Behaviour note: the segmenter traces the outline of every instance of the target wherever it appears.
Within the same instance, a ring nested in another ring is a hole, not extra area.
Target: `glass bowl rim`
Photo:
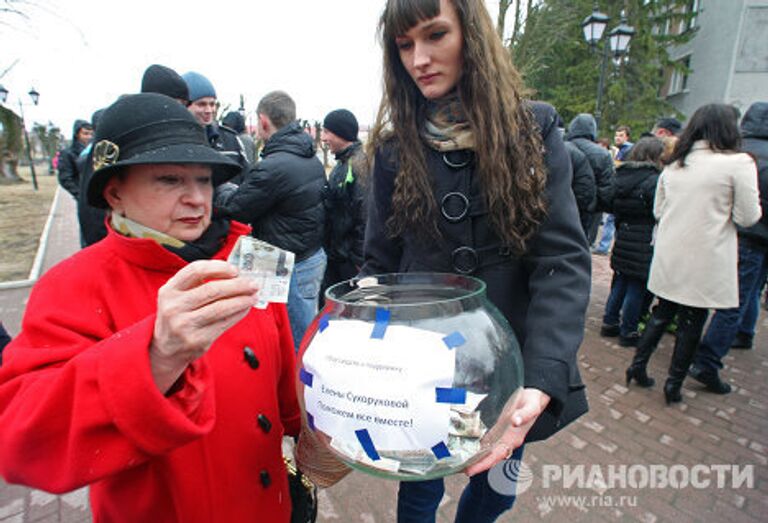
[[[326,289],[324,296],[327,303],[335,303],[350,307],[404,308],[409,307],[421,307],[458,302],[484,296],[487,286],[485,282],[479,278],[468,275],[445,272],[394,272],[392,273],[380,273],[348,279],[337,283]],[[468,283],[467,287],[454,286],[466,293],[455,297],[396,304],[367,304],[356,301],[349,301],[334,295],[333,291],[338,291],[344,286],[348,286],[354,282],[355,288],[361,288],[358,284],[368,279],[376,278],[377,283],[369,286],[375,287],[382,277],[401,280],[411,280],[415,283],[427,283],[424,279],[432,277],[436,280],[463,280]]]

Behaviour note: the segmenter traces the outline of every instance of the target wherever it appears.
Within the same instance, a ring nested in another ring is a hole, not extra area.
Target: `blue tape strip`
[[[459,388],[436,388],[436,403],[463,404],[466,402],[466,390]]]
[[[303,368],[300,369],[299,377],[301,382],[306,386],[312,388],[313,384],[313,374],[310,373]]]
[[[374,327],[370,338],[377,339],[383,339],[390,320],[391,315],[389,310],[385,309],[376,309],[376,319]]]
[[[308,424],[309,428],[313,431],[315,431],[315,427],[314,418],[312,414],[308,412],[307,411],[307,416]]]
[[[329,315],[327,314],[323,314],[319,319],[318,326],[319,332],[323,332],[329,325]]]
[[[354,431],[363,449],[368,456],[371,460],[376,461],[381,459],[377,451],[367,430],[365,429]]]
[[[449,450],[444,442],[441,442],[431,448],[432,451],[438,460],[446,458],[452,456]]]
[[[444,337],[443,341],[449,349],[451,349],[462,346],[466,343],[466,339],[464,338],[462,334],[457,331]]]

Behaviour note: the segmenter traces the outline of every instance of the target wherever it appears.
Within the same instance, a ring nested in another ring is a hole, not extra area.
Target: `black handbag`
[[[317,488],[296,466],[290,458],[284,457],[286,467],[292,506],[291,519],[291,523],[314,523],[317,518]]]

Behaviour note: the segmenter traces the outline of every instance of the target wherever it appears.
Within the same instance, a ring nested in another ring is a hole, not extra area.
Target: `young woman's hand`
[[[522,445],[528,432],[538,417],[546,408],[550,400],[550,396],[540,390],[531,388],[525,388],[520,393],[510,414],[502,414],[506,419],[500,418],[497,423],[508,423],[498,441],[485,458],[469,467],[464,471],[470,476],[488,470],[498,463],[509,458],[513,451]]]
[[[189,363],[202,356],[222,333],[240,321],[257,301],[258,288],[253,280],[238,276],[237,268],[221,260],[202,260],[188,264],[165,283],[158,291],[156,320],[150,350],[150,363],[154,379],[161,392],[167,392]]]

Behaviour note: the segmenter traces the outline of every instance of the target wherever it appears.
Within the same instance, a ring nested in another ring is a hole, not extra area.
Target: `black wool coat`
[[[626,276],[647,281],[653,251],[652,240],[656,221],[653,213],[653,209],[656,187],[660,173],[658,167],[651,163],[639,162],[625,162],[618,167],[615,178],[615,192],[611,205],[615,220],[615,240],[611,257],[611,266],[614,271]]]
[[[585,314],[589,299],[591,259],[581,227],[571,184],[570,162],[556,125],[557,114],[551,106],[532,102],[531,108],[545,147],[545,158],[548,175],[546,187],[548,215],[529,242],[525,253],[518,257],[504,249],[490,222],[471,152],[462,152],[469,163],[457,168],[449,166],[442,154],[425,146],[427,166],[432,176],[434,195],[439,206],[448,193],[461,192],[470,203],[463,219],[450,221],[441,213],[437,219],[442,238],[430,240],[410,230],[399,237],[390,237],[385,223],[392,212],[392,196],[398,168],[398,153],[395,144],[385,145],[377,153],[374,165],[372,195],[366,232],[364,274],[396,272],[466,272],[486,282],[488,296],[510,323],[521,345],[524,367],[525,386],[540,389],[551,397],[550,404],[528,433],[527,441],[543,440],[589,410],[577,363],[577,352],[583,337]],[[444,211],[454,218],[461,215],[461,197],[448,197]],[[464,163],[460,150],[448,159],[456,166]],[[477,254],[477,264],[467,253],[470,248]]]

